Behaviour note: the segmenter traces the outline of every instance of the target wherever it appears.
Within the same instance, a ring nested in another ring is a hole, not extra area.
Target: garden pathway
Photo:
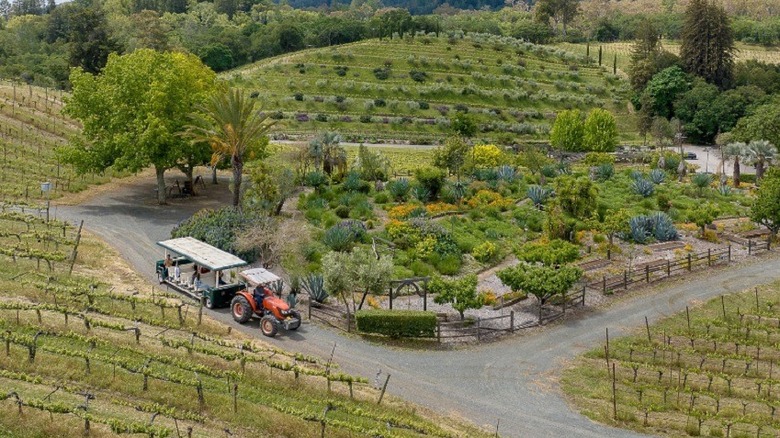
[[[596,345],[603,339],[605,327],[609,327],[612,336],[620,336],[643,324],[646,315],[652,322],[708,298],[780,279],[780,257],[773,252],[724,269],[703,272],[681,280],[660,283],[652,290],[630,292],[624,299],[616,300],[611,307],[582,311],[578,316],[544,328],[505,338],[493,343],[446,351],[391,348],[374,344],[311,324],[305,324],[296,332],[282,334],[268,341],[284,349],[327,357],[336,342],[335,360],[344,371],[366,377],[372,382],[378,370],[391,374],[388,390],[392,394],[443,413],[462,417],[494,429],[499,418],[501,436],[526,437],[612,437],[639,436],[634,433],[596,424],[570,409],[560,391],[557,381],[561,368],[578,354]],[[112,245],[140,272],[152,282],[154,261],[160,253],[154,242],[168,237],[171,228],[200,208],[219,205],[217,198],[228,199],[227,184],[207,187],[208,197],[179,200],[168,206],[156,206],[148,200],[153,196],[154,179],[138,179],[137,183],[120,185],[113,191],[104,191],[81,205],[58,207],[57,216],[72,221],[85,219],[85,227],[103,238]],[[226,311],[209,312],[216,318],[238,329],[259,336],[256,324],[237,326]]]

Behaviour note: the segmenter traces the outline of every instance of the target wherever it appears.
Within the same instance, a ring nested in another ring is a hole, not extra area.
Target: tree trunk
[[[240,157],[233,156],[232,161],[233,173],[234,185],[234,189],[232,203],[233,207],[240,207],[241,192],[243,164]]]
[[[756,181],[758,181],[762,179],[764,174],[764,170],[765,170],[763,161],[757,161],[755,165],[756,175]]]
[[[279,203],[278,202],[274,211],[274,216],[279,216],[281,212],[286,199],[282,199]]]
[[[218,184],[217,175],[217,168],[216,163],[213,167],[212,165],[212,184],[216,185]]]
[[[733,183],[734,187],[738,188],[740,183],[740,169],[739,156],[735,156],[734,162],[733,175]]]
[[[164,168],[157,166],[155,166],[156,175],[157,179],[157,197],[159,205],[164,205],[167,203],[166,194],[166,189],[164,176],[165,172]]]
[[[185,176],[187,181],[192,185],[193,181],[194,166],[190,165],[187,165],[182,167],[182,172]]]

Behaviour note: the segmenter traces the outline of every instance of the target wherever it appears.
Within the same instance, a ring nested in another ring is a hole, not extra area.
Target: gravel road
[[[643,327],[645,315],[651,322],[680,310],[690,303],[780,279],[780,259],[773,253],[736,266],[695,275],[686,280],[659,284],[657,290],[639,293],[618,301],[608,309],[595,309],[547,328],[506,338],[493,343],[446,351],[391,348],[370,343],[356,337],[346,337],[332,330],[306,323],[296,333],[284,333],[268,341],[288,350],[327,357],[336,342],[335,361],[347,372],[364,376],[373,382],[378,371],[391,376],[388,388],[389,393],[445,414],[463,417],[493,430],[500,418],[499,432],[502,436],[525,437],[628,437],[640,435],[594,423],[570,409],[561,394],[557,381],[561,368],[578,354],[594,346],[603,339],[605,327],[609,327],[611,336],[628,333],[632,327]],[[216,199],[228,199],[227,184],[207,185],[205,196],[172,201],[171,205],[162,207],[153,204],[154,180],[139,179],[137,183],[122,185],[117,190],[101,193],[81,205],[57,207],[57,217],[71,221],[84,220],[86,229],[100,236],[113,246],[143,275],[153,281],[153,261],[162,253],[154,242],[167,238],[171,228],[200,208],[221,205]],[[211,312],[212,316],[234,327],[259,336],[257,325],[237,326],[226,310]]]

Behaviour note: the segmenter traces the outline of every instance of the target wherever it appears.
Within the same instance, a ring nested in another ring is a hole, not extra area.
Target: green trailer
[[[157,242],[164,250],[163,259],[156,261],[156,271],[159,283],[198,300],[203,299],[206,307],[211,308],[228,307],[235,294],[246,287],[238,275],[237,269],[249,264],[240,258],[191,237],[183,237]]]

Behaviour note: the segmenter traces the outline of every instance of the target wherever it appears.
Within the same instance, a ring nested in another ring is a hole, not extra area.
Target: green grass
[[[460,39],[424,37],[411,40],[369,40],[337,47],[303,51],[267,60],[223,74],[235,86],[246,89],[264,103],[266,112],[282,112],[274,131],[283,136],[309,135],[324,129],[336,130],[350,140],[376,142],[389,139],[399,139],[419,143],[437,141],[449,132],[449,119],[456,111],[456,105],[472,114],[482,127],[478,137],[488,141],[511,143],[518,139],[545,139],[554,113],[566,108],[579,108],[585,111],[596,106],[607,108],[617,114],[622,127],[632,127],[626,106],[627,85],[625,81],[596,66],[585,64],[583,57],[548,46],[537,46],[512,39],[476,35]],[[389,78],[377,79],[374,69],[390,68]],[[425,79],[418,83],[411,78],[411,71],[425,71]]]
[[[150,289],[144,281],[126,273],[128,268],[115,260],[120,256],[89,236],[82,237],[74,274],[68,275],[68,259],[75,243],[75,231],[65,225],[5,211],[0,217],[0,359],[0,403],[6,411],[0,420],[4,436],[66,437],[81,434],[89,418],[91,436],[113,436],[128,429],[154,436],[175,436],[192,427],[194,437],[222,436],[227,428],[235,436],[320,437],[322,413],[329,404],[332,408],[325,419],[327,436],[341,437],[386,434],[402,437],[435,436],[483,436],[480,430],[420,413],[415,408],[391,399],[381,406],[376,405],[377,392],[360,380],[332,368],[329,386],[325,363],[319,359],[287,353],[242,335],[229,333],[226,327],[206,317],[199,323],[197,307],[175,295]],[[94,395],[85,414],[81,408],[87,392]],[[239,414],[233,413],[233,385],[238,385],[236,401]],[[21,414],[13,396],[5,397],[14,391],[22,402]],[[198,401],[198,385],[203,389],[203,401]],[[136,337],[132,328],[139,328],[141,337]]]
[[[0,173],[0,200],[12,200],[16,203],[25,202],[32,202],[46,198],[40,189],[40,182],[51,182],[50,198],[57,198],[68,193],[75,193],[83,190],[91,184],[98,184],[108,181],[113,174],[77,176],[69,166],[60,163],[55,153],[56,148],[67,143],[71,137],[81,131],[79,125],[61,114],[65,95],[61,92],[0,81],[0,165],[2,169]]]
[[[632,336],[609,341],[610,370],[613,363],[616,371],[617,420],[613,412],[612,374],[607,367],[604,345],[581,356],[564,372],[562,380],[564,390],[575,405],[586,415],[594,420],[655,435],[680,436],[691,435],[714,436],[777,436],[780,430],[777,371],[775,366],[780,358],[778,321],[780,317],[780,282],[771,285],[715,299],[690,310],[690,324],[686,312],[681,312],[650,327],[650,340],[644,328]]]

